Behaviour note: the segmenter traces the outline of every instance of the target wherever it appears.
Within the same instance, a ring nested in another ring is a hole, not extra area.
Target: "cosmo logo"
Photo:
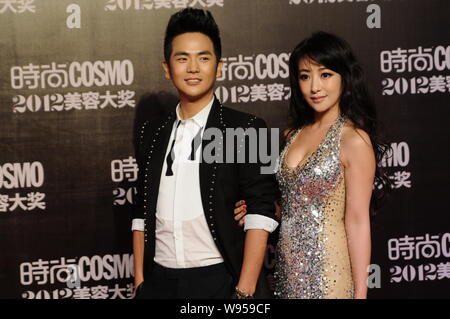
[[[131,278],[134,274],[134,270],[133,255],[129,254],[117,254],[111,255],[109,254],[102,256],[97,255],[93,256],[85,256],[78,258],[67,259],[63,257],[59,259],[47,261],[40,259],[33,262],[25,262],[20,265],[20,279],[22,285],[30,285],[34,284],[41,285],[58,283],[65,283],[72,288],[81,282]]]
[[[272,53],[267,55],[263,54],[248,56],[239,55],[234,57],[227,57],[222,59],[224,64],[223,65],[222,75],[218,80],[220,81],[225,80],[229,81],[238,80],[250,80],[257,79],[261,80],[270,79],[279,79],[277,78],[285,79],[289,77],[289,53]]]
[[[39,162],[36,161],[31,163],[30,162],[20,163],[7,163],[0,165],[0,188],[11,189],[20,188],[41,187],[44,182],[44,170],[43,165]]]
[[[10,71],[11,79],[11,87],[14,89],[34,89],[57,88],[66,88],[70,86],[75,88],[82,87],[92,87],[132,85],[134,78],[134,69],[131,60],[115,60],[113,61],[91,61],[64,63],[59,63],[53,62],[47,65],[35,65],[31,63],[23,66],[13,66]]]
[[[391,143],[391,147],[385,155],[382,160],[380,164],[383,167],[404,167],[408,165],[410,161],[410,150],[409,145],[405,142],[401,142],[399,143]]]

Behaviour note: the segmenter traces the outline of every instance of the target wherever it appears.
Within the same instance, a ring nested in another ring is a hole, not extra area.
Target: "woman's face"
[[[299,87],[304,98],[314,111],[320,113],[328,111],[335,108],[339,109],[339,104],[342,91],[342,79],[341,75],[310,59],[304,58],[299,60]]]

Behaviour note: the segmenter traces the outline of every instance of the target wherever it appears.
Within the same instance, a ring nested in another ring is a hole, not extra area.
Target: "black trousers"
[[[234,291],[234,286],[232,277],[223,263],[209,266],[183,269],[177,269],[167,268],[155,263],[150,278],[144,278],[144,282],[139,286],[136,296],[137,299],[230,299]]]

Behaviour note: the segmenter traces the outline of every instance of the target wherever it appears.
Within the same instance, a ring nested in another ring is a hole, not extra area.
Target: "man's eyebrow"
[[[196,55],[206,55],[204,54],[208,55],[212,55],[212,52],[208,50],[203,50],[205,51],[201,51]]]
[[[186,52],[184,51],[177,51],[179,52],[175,52],[174,55],[175,56],[186,55],[190,55]]]
[[[188,56],[191,54],[185,51],[178,51],[174,53],[174,56]],[[197,53],[194,54],[196,55],[212,55],[212,52],[208,50],[203,50],[205,51],[201,51]]]

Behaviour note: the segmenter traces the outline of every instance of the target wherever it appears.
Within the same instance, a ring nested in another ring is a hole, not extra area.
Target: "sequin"
[[[275,297],[280,298],[305,298],[309,299],[328,298],[353,298],[354,292],[344,221],[345,203],[345,183],[343,171],[340,161],[340,135],[346,120],[340,116],[332,125],[314,153],[304,163],[292,169],[286,165],[285,156],[290,145],[300,131],[295,132],[286,145],[281,154],[276,175],[282,195],[281,203],[283,209],[274,275]]]

